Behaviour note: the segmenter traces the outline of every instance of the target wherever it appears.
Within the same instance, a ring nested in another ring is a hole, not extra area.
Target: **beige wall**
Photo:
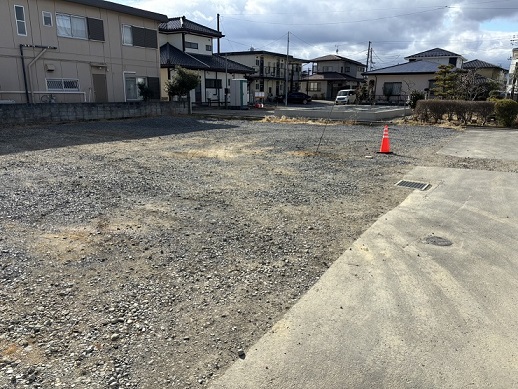
[[[117,102],[125,100],[124,81],[124,72],[131,72],[140,77],[159,77],[159,53],[157,49],[123,46],[121,29],[123,24],[157,30],[158,22],[144,18],[58,0],[3,0],[0,4],[0,68],[10,70],[0,75],[0,99],[12,99],[18,102],[26,102],[19,44],[55,47],[57,49],[23,48],[29,84],[30,95],[34,102],[39,102],[42,94],[48,94],[46,78],[58,79],[67,78],[79,80],[79,91],[69,92],[51,92],[59,102],[95,101],[92,74],[103,74],[106,78],[108,101]],[[103,20],[105,42],[82,39],[58,37],[56,25],[56,13],[61,13]],[[19,36],[16,31],[14,5],[20,5],[24,7],[27,30],[27,36]],[[52,27],[43,26],[42,11],[50,12],[52,16]],[[38,56],[37,60],[30,64]]]
[[[450,57],[425,57],[423,58],[418,58],[415,60],[420,60],[439,64],[444,65],[449,65],[449,61]],[[455,65],[458,69],[462,67],[463,62],[462,58],[458,57],[457,56]],[[412,58],[411,56],[409,59]]]
[[[383,96],[383,86],[385,82],[401,82],[402,84],[401,91],[402,95],[407,95],[414,90],[423,91],[429,87],[430,81],[434,78],[434,74],[419,74],[415,75],[387,75],[369,76],[368,81],[374,78],[376,85],[375,92],[376,96]]]
[[[347,74],[354,77],[361,78],[361,73],[365,71],[365,67],[359,66],[353,63],[341,60],[335,61],[326,61],[317,63],[317,65],[314,69],[314,71],[319,72],[324,72],[325,67],[327,72],[335,72],[340,73]],[[348,67],[349,71],[346,71]]]
[[[185,47],[185,52],[190,53],[206,55],[211,55],[213,52],[213,39],[209,37],[190,34],[185,34],[185,41],[198,44],[198,49],[190,48]],[[166,43],[169,43],[180,50],[183,50],[182,33],[170,34],[164,34],[160,33],[159,36],[159,45],[161,46]],[[207,46],[210,46],[211,50],[206,49]]]
[[[504,84],[505,82],[505,74],[503,70],[502,69],[494,68],[484,68],[482,69],[477,69],[476,72],[480,75],[498,82]]]

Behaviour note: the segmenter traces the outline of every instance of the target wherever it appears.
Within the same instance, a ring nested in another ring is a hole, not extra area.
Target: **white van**
[[[344,90],[340,90],[337,95],[335,99],[335,104],[345,104],[354,103],[356,100],[356,90],[352,89],[348,89]]]

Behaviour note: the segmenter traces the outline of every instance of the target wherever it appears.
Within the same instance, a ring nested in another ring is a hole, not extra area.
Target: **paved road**
[[[401,205],[384,215],[341,256],[310,291],[255,345],[219,379],[211,388],[327,388],[518,388],[518,227],[518,174],[457,169],[417,167],[406,176],[407,180],[430,183],[433,187],[426,191],[413,191]],[[518,146],[518,131],[494,131],[487,133],[469,131],[459,136],[441,152],[460,156],[466,153],[475,159],[498,155],[502,157]]]

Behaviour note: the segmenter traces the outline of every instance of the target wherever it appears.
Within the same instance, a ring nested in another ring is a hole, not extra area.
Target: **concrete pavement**
[[[433,187],[426,191],[412,191],[403,203],[377,220],[330,268],[307,294],[302,297],[269,332],[247,351],[245,359],[236,361],[211,387],[216,388],[327,388],[510,388],[518,386],[518,174],[457,169],[418,167],[405,176],[405,180],[430,183]],[[507,157],[501,150],[518,146],[518,133],[514,131],[493,131],[479,134],[467,130],[440,152],[461,156],[468,149],[471,157],[482,158],[491,151],[492,156]]]

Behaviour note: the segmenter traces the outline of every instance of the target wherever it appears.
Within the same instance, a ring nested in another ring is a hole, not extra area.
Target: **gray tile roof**
[[[476,59],[475,60],[464,62],[463,67],[463,69],[474,69],[493,68],[506,70],[501,67],[487,62]]]
[[[161,22],[167,21],[168,19],[167,15],[152,12],[116,3],[110,1],[98,0],[65,0],[65,1],[78,4],[100,8],[134,16],[145,18]]]
[[[220,38],[225,36],[222,33],[216,30],[209,28],[197,23],[193,22],[182,16],[168,19],[168,21],[159,25],[159,33],[169,33],[188,32],[194,34],[206,36]]]
[[[414,61],[379,69],[374,70],[362,73],[368,75],[379,75],[383,74],[387,75],[396,74],[425,74],[429,73],[432,74],[437,72],[439,68],[440,64],[432,62],[426,61]]]
[[[161,67],[169,67],[180,66],[188,69],[197,70],[208,70],[225,72],[250,74],[255,72],[254,69],[225,58],[223,55],[207,55],[188,53],[182,51],[168,43],[167,43],[160,47],[160,59]]]
[[[337,61],[342,61],[352,63],[361,66],[366,67],[366,65],[354,60],[352,60],[348,58],[336,55],[328,55],[320,57],[313,59],[311,59],[310,62],[314,62],[319,63],[317,62]]]
[[[404,58],[407,59],[407,60],[411,58],[426,58],[435,57],[433,58],[442,57],[462,57],[461,55],[439,48],[435,48],[425,51],[406,57]]]

